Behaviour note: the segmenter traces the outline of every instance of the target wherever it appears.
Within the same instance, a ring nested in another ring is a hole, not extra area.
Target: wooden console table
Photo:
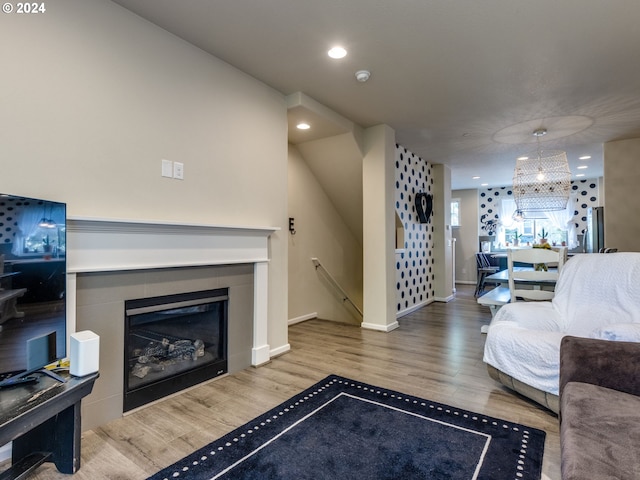
[[[53,462],[61,473],[74,474],[80,467],[81,417],[81,400],[92,391],[93,385],[99,374],[95,373],[82,377],[67,376],[67,383],[61,383],[47,376],[36,374],[40,380],[36,383],[17,386],[0,390],[0,446],[13,440],[12,457],[12,466],[0,474],[0,480],[22,478],[46,461]]]

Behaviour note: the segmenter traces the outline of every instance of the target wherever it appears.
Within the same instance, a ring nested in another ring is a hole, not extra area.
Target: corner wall
[[[415,207],[415,194],[420,193],[433,194],[434,182],[432,170],[433,166],[423,159],[400,145],[396,145],[395,158],[395,208],[404,228],[404,244],[397,249],[395,254],[396,266],[396,315],[400,317],[434,301],[434,294],[435,273],[433,269],[434,221],[432,216],[427,224],[420,224]]]
[[[342,301],[332,285],[328,283],[322,272],[316,270],[311,261],[312,256],[318,258],[358,307],[362,309],[362,246],[355,237],[295,146],[289,145],[288,189],[289,193],[289,216],[295,219],[295,235],[288,234],[288,246],[289,322],[293,323],[314,317],[342,322],[359,324],[362,319],[351,305]],[[335,170],[335,175],[339,176],[341,172]]]
[[[640,139],[633,139],[604,143],[604,187],[606,198],[606,204],[604,213],[605,231],[605,247],[617,248],[621,251],[640,251],[640,219],[637,206],[638,198],[637,188],[640,183]]]
[[[211,224],[248,225],[281,227],[270,237],[269,290],[269,343],[272,350],[287,347],[287,128],[285,99],[281,94],[239,70],[166,32],[110,1],[59,0],[42,15],[4,15],[0,32],[0,56],[3,60],[0,91],[4,92],[0,114],[0,141],[3,157],[0,192],[51,199],[67,203],[69,216],[78,216]],[[161,177],[161,158],[184,163],[184,181]]]
[[[468,189],[466,190],[457,190],[452,192],[452,198],[456,198],[460,199],[460,227],[452,227],[453,238],[456,237],[455,267],[456,271],[455,276],[455,282],[463,284],[475,284],[477,279],[477,268],[475,255],[478,250],[479,213],[478,190],[474,189]]]

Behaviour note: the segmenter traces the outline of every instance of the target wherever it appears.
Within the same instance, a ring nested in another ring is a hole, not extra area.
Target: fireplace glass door
[[[227,325],[228,289],[211,290],[125,301],[125,333],[124,412],[227,372]]]

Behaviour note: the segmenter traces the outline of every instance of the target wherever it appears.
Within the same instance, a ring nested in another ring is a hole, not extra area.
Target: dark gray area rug
[[[152,476],[149,480],[200,479],[297,479],[355,479],[540,480],[545,432],[540,430],[332,375],[268,412]]]

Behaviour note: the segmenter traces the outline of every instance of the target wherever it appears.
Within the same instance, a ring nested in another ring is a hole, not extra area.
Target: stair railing
[[[361,317],[363,317],[363,313],[359,307],[352,301],[348,295],[340,285],[325,267],[321,263],[317,257],[311,258],[316,270],[321,269],[324,275],[329,281],[334,288],[340,295],[343,303],[348,302],[358,312]]]

